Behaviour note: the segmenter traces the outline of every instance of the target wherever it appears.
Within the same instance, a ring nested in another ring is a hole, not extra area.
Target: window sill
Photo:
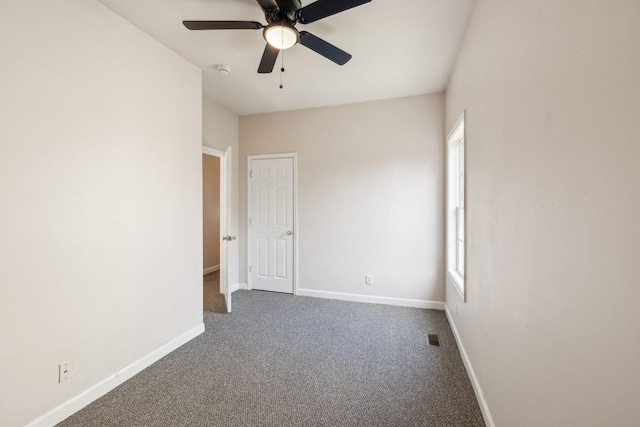
[[[464,289],[465,287],[464,279],[457,271],[449,271],[448,276],[455,289],[464,303],[466,301]]]

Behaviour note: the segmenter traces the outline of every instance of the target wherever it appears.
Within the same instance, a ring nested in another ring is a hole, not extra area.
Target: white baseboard
[[[244,283],[238,283],[238,289],[241,290],[250,290],[248,284]]]
[[[372,296],[364,295],[322,291],[303,289],[298,289],[296,295],[348,301],[368,303],[383,304],[396,306],[422,308],[427,309],[444,310],[445,303],[441,302],[436,302],[424,300],[405,299],[388,297]]]
[[[453,322],[451,314],[445,303],[445,312],[454,336],[465,367],[469,376],[478,402],[486,425],[489,427],[495,427],[495,425],[490,410],[486,401],[481,387],[478,381],[470,361],[461,340],[454,322]]]
[[[215,265],[217,266],[214,266],[207,268],[203,270],[203,275],[206,275],[212,273],[216,271],[219,271],[220,267],[220,265]]]
[[[204,323],[186,332],[148,354],[135,362],[89,388],[73,398],[55,408],[28,424],[26,427],[50,427],[57,424],[115,388],[124,382],[192,339],[204,332]]]

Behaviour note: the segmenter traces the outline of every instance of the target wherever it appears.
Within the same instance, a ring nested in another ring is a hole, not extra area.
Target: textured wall
[[[640,249],[640,171],[638,167],[640,116],[640,28],[637,24],[640,3],[632,0],[543,1],[479,0],[447,93],[447,128],[451,127],[463,109],[467,111],[467,251],[468,304],[462,304],[453,288],[447,287],[447,304],[453,314],[457,303],[459,314],[453,317],[497,426],[633,426],[640,420],[640,337],[638,333],[640,288],[635,267]]]
[[[6,0],[0,6],[0,93],[0,330],[0,360],[6,368],[0,374],[0,425],[9,427],[25,425],[202,323],[202,225],[201,182],[202,107],[200,70],[93,1],[60,0],[55,2],[31,0]],[[74,360],[73,379],[58,385],[58,363]]]
[[[240,122],[241,160],[241,188],[246,189],[246,159],[247,155],[298,152],[299,288],[320,291],[434,301],[444,301],[443,220],[443,151],[444,95],[425,95],[359,104],[241,117]],[[241,240],[241,273],[246,279],[246,235]],[[241,223],[246,224],[246,190],[241,193]],[[365,285],[365,274],[373,274],[374,286]]]

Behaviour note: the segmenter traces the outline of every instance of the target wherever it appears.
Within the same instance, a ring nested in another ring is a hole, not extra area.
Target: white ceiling
[[[306,30],[353,55],[352,60],[343,66],[339,66],[301,45],[284,51],[283,89],[279,89],[281,52],[273,74],[258,74],[257,70],[265,45],[261,30],[188,31],[182,24],[182,20],[245,20],[266,23],[263,13],[256,0],[97,0],[102,4],[202,69],[204,96],[239,115],[244,115],[352,103],[439,92],[444,91],[475,0],[374,0],[364,5],[307,25],[297,24],[298,30]],[[216,65],[231,66],[231,74],[225,76],[215,70]],[[303,1],[303,6],[312,3]]]

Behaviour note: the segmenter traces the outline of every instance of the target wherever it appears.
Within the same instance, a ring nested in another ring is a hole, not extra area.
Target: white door
[[[250,233],[250,264],[249,268],[250,284],[253,289],[287,293],[293,293],[294,253],[294,157],[282,157],[280,158],[250,158],[250,216],[249,221]]]

